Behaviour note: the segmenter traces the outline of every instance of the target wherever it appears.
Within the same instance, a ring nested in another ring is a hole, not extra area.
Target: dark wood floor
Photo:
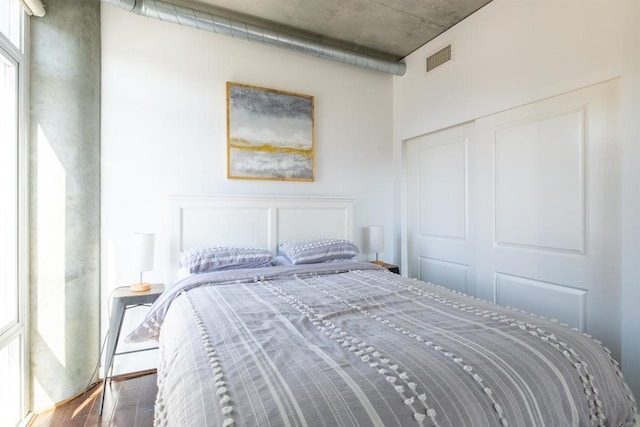
[[[153,415],[154,403],[157,392],[156,373],[147,374],[126,379],[115,379],[108,383],[102,417],[98,415],[101,387],[101,383],[91,388],[84,394],[51,410],[37,414],[29,425],[39,427],[58,426],[91,426],[148,427],[153,425]]]

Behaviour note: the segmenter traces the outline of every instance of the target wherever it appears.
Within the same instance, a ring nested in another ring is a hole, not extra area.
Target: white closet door
[[[620,347],[620,167],[621,153],[617,137],[618,81],[614,80],[479,119],[474,124],[446,130],[415,139],[407,143],[408,256],[409,274],[498,303],[557,319],[601,339],[617,353]]]
[[[408,276],[445,286],[459,291],[472,293],[470,282],[473,278],[472,263],[473,254],[471,245],[469,224],[471,211],[469,204],[469,157],[471,125],[464,125],[434,133],[421,136],[410,141],[406,146],[407,172],[407,222],[408,230],[407,241],[409,256],[408,265]]]

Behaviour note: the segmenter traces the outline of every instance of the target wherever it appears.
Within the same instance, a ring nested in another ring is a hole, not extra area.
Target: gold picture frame
[[[296,181],[314,181],[315,177],[314,96],[231,82],[227,82],[227,179],[238,179]]]

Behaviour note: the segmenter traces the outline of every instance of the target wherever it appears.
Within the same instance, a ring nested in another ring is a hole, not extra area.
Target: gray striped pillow
[[[347,240],[339,239],[311,239],[307,240],[301,240],[285,242],[279,246],[279,254],[283,255],[289,259],[292,264],[303,264],[318,263],[340,259],[350,259],[358,255],[359,251],[358,247],[353,243]]]
[[[193,248],[182,251],[180,255],[180,261],[182,266],[187,269],[189,273],[200,273],[219,270],[246,268],[254,268],[263,267],[271,265],[272,255],[268,249],[257,248],[225,247],[204,247],[202,248]]]

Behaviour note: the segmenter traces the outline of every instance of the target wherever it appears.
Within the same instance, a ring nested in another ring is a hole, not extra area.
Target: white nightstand
[[[156,301],[165,288],[164,284],[153,284],[150,290],[146,291],[138,292],[131,291],[129,287],[120,287],[114,290],[111,297],[112,306],[111,311],[107,344],[105,356],[105,366],[103,383],[99,410],[99,414],[102,415],[105,394],[105,390],[107,381],[110,377],[109,373],[113,365],[114,356],[121,354],[125,354],[156,349],[157,347],[146,348],[120,353],[116,353],[117,344],[119,337],[125,312],[129,308],[145,305],[149,306]]]

